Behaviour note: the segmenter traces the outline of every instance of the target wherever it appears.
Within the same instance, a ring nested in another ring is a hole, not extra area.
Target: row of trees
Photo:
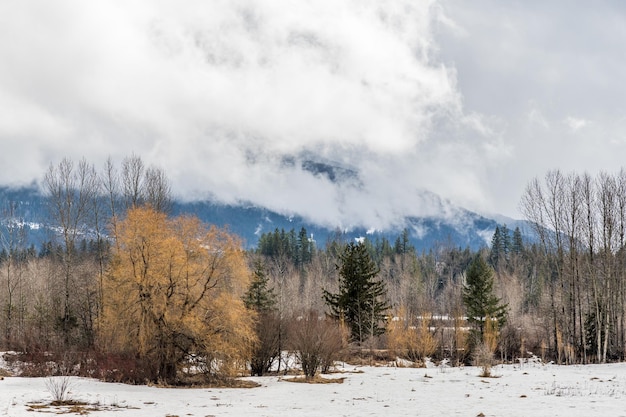
[[[339,350],[345,346],[390,349],[396,354],[420,361],[426,356],[466,363],[480,346],[511,360],[531,351],[562,362],[604,361],[624,355],[623,214],[622,176],[583,177],[550,172],[545,183],[531,182],[523,200],[524,209],[535,228],[536,242],[522,242],[520,230],[499,226],[493,235],[491,248],[477,252],[443,245],[417,254],[405,229],[392,244],[387,240],[346,242],[340,234],[319,247],[305,232],[277,230],[262,236],[257,250],[244,252],[237,237],[188,217],[171,218],[168,180],[160,169],[146,168],[138,157],[125,158],[119,170],[109,161],[100,173],[87,163],[65,160],[49,169],[44,180],[60,242],[45,246],[38,256],[32,248],[24,248],[23,230],[15,221],[4,237],[0,267],[2,315],[2,347],[29,352],[91,352],[81,365],[112,379],[111,369],[126,369],[124,378],[170,382],[192,379],[199,370],[206,376],[231,375],[246,365],[257,375],[282,366],[280,351],[293,350],[310,374],[329,367]],[[468,322],[476,331],[467,332]]]
[[[552,336],[560,359],[571,361],[604,361],[623,357],[626,345],[626,170],[613,175],[601,173],[595,178],[587,174],[564,174],[559,171],[550,171],[542,181],[536,179],[529,184],[522,199],[522,208],[527,218],[532,222],[538,241],[536,267],[545,278],[550,300],[549,312],[552,323]]]
[[[173,271],[188,263],[179,263],[175,249],[164,249],[179,246],[180,235],[170,238],[158,233],[170,234],[178,229],[169,223],[183,224],[182,219],[170,219],[163,213],[155,210],[142,212],[140,207],[131,208],[121,219],[111,219],[112,239],[101,241],[81,238],[70,255],[62,245],[45,245],[40,254],[20,265],[25,272],[19,281],[23,289],[22,317],[11,341],[16,350],[41,352],[94,349],[106,355],[105,368],[132,369],[136,379],[170,380],[181,375],[181,367],[171,364],[191,360],[201,352],[199,338],[186,324],[187,314],[172,308],[181,304],[182,295],[172,292],[181,285]],[[270,370],[281,351],[319,345],[325,359],[312,369],[328,368],[333,353],[350,342],[370,348],[392,346],[392,339],[403,333],[408,343],[394,345],[399,353],[411,351],[420,353],[413,358],[420,361],[425,354],[443,356],[463,351],[464,326],[459,325],[454,345],[446,338],[436,338],[431,326],[435,313],[427,321],[417,316],[421,313],[446,311],[452,309],[460,321],[465,313],[461,297],[464,273],[474,256],[469,250],[450,249],[419,255],[413,252],[392,251],[376,262],[378,244],[365,241],[358,245],[336,239],[313,252],[311,261],[304,269],[293,260],[269,256],[256,252],[242,253],[253,274],[242,268],[242,276],[264,277],[266,287],[270,288],[272,303],[243,299],[248,311],[233,309],[252,319],[252,331],[237,339],[232,336],[223,340],[239,340],[237,351],[241,356],[231,355],[228,360],[233,366],[251,353],[254,369]],[[66,260],[69,255],[72,260],[69,306],[73,320],[65,321],[66,279]],[[127,243],[129,230],[145,229],[134,249]],[[391,317],[403,317],[402,328],[385,335]],[[414,349],[422,339],[429,339],[433,348]],[[202,241],[202,224],[187,230],[196,230],[195,241]],[[269,337],[269,356],[258,353]],[[322,334],[324,338],[312,339],[305,329]],[[142,306],[158,301],[156,312]],[[145,345],[142,340],[159,341],[158,347]],[[243,290],[229,293],[232,303]],[[334,320],[309,321],[332,315]],[[140,283],[148,278],[155,280],[149,286]],[[414,333],[416,326],[422,330],[417,341]],[[250,330],[250,322],[235,327]],[[200,334],[207,333],[207,328],[195,327]],[[246,291],[253,292],[256,278]],[[122,260],[129,260],[131,266],[122,266]],[[206,369],[207,373],[215,375],[215,369]],[[212,368],[206,364],[193,369]],[[214,358],[211,365],[222,361]],[[154,332],[164,332],[155,338]],[[179,321],[172,319],[172,311]]]
[[[298,267],[302,267],[311,262],[315,249],[315,242],[311,239],[307,233],[306,228],[302,227],[298,233],[293,228],[288,232],[283,229],[276,229],[271,233],[265,233],[261,236],[257,245],[257,252],[269,258],[286,258]]]
[[[273,307],[250,299],[255,287],[248,287],[249,273],[246,255],[237,239],[224,231],[203,225],[194,217],[169,218],[169,185],[160,170],[144,168],[139,157],[124,159],[119,172],[109,160],[101,174],[83,160],[76,165],[67,158],[47,171],[44,183],[49,198],[51,219],[58,227],[59,244],[46,245],[39,256],[18,250],[18,241],[9,234],[5,239],[16,246],[7,245],[2,263],[6,269],[5,280],[8,290],[2,323],[5,331],[4,346],[28,352],[64,352],[75,350],[104,356],[100,363],[125,362],[126,374],[135,373],[134,380],[178,382],[185,369],[208,376],[229,375],[248,361],[266,332],[261,330]],[[380,281],[373,287],[365,287],[356,312],[344,295],[327,293],[328,303],[358,335],[358,342],[363,342],[368,335],[380,335],[387,306],[386,301],[371,300],[386,297],[384,285]],[[304,276],[303,266],[312,262],[314,247],[303,229],[287,253],[259,255],[266,260],[275,257],[290,264]],[[378,271],[361,246],[350,245],[340,262],[353,270],[351,277],[363,272],[358,264],[363,261],[370,271],[358,285],[368,285]],[[281,305],[278,325],[284,326],[285,317],[311,318],[316,310],[296,307],[288,317]],[[35,265],[45,267],[47,275],[17,273]],[[283,234],[276,233],[269,242],[292,241]],[[339,335],[339,324],[326,326],[335,331],[328,334]],[[260,264],[254,273],[261,278],[265,267]],[[105,378],[111,366],[102,365]],[[290,338],[288,343],[297,345],[297,338]],[[82,366],[97,362],[85,360]],[[343,292],[352,284],[344,283]],[[295,314],[296,309],[309,313]],[[278,331],[279,338],[288,333]]]
[[[133,156],[124,160],[119,171],[109,159],[101,173],[83,159],[77,164],[68,159],[50,167],[45,176],[43,185],[48,197],[51,221],[57,228],[59,243],[46,246],[39,257],[20,249],[24,229],[18,221],[10,222],[7,235],[3,237],[4,250],[2,282],[7,290],[2,298],[3,347],[33,353],[89,352],[90,360],[84,360],[82,366],[107,377],[112,360],[126,370],[124,378],[172,382],[178,380],[180,361],[195,358],[195,368],[211,376],[218,360],[222,372],[247,357],[255,340],[252,326],[255,316],[246,313],[241,297],[249,279],[245,255],[238,240],[224,231],[204,226],[195,218],[169,218],[170,192],[168,180],[160,169],[144,167],[140,158]]]

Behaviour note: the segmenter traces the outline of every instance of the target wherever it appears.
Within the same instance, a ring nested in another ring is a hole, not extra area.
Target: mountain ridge
[[[296,214],[284,214],[248,203],[226,204],[215,201],[191,201],[173,200],[172,215],[194,215],[204,222],[227,228],[242,239],[245,249],[255,248],[261,235],[283,229],[287,231],[294,229],[299,232],[303,227],[320,248],[331,240],[338,238],[349,240],[367,237],[372,240],[385,238],[392,242],[406,229],[411,243],[418,251],[427,251],[442,246],[468,247],[475,250],[488,246],[495,229],[501,222],[456,206],[440,216],[406,216],[401,224],[382,230],[377,230],[363,226],[344,228],[319,225]],[[0,186],[0,219],[3,235],[7,235],[7,227],[11,222],[26,225],[28,232],[28,246],[33,245],[38,246],[54,237],[54,224],[49,220],[45,197],[35,185],[19,187]]]

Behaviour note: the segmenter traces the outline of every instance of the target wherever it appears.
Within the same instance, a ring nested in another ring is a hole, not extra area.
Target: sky
[[[416,0],[190,0],[60,1],[6,0],[0,3],[0,184],[17,185],[40,181],[48,167],[64,158],[86,159],[99,169],[110,156],[115,162],[135,154],[147,164],[165,169],[176,197],[258,205],[330,226],[383,228],[400,223],[405,216],[451,216],[457,206],[481,213],[521,218],[519,202],[528,182],[556,168],[567,172],[619,172],[626,154],[626,52],[626,6],[618,1],[580,2],[576,1]],[[333,167],[334,176],[311,171],[311,164]]]

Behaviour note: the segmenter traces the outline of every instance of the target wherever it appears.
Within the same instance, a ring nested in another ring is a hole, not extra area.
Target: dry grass
[[[50,413],[59,415],[63,414],[86,415],[94,411],[101,411],[96,405],[92,405],[83,402],[71,400],[67,400],[65,401],[53,401],[47,404],[28,404],[27,411],[36,411],[42,413]]]
[[[308,378],[301,376],[299,377],[287,378],[281,379],[282,381],[298,383],[319,384],[328,384],[335,383],[342,384],[347,377],[333,378],[324,378],[320,376],[316,376],[313,378]]]
[[[37,410],[46,409],[50,407],[48,404],[27,404],[28,408],[29,407],[27,411],[33,411]]]
[[[188,388],[192,389],[203,388],[253,388],[260,387],[261,384],[247,379],[231,378],[207,378],[202,375],[198,375],[195,377],[189,377],[177,384],[169,384],[162,382],[156,384],[148,383],[148,386],[154,386],[158,388],[175,388],[184,389]]]
[[[50,406],[58,407],[63,406],[75,407],[76,406],[84,406],[88,405],[87,403],[79,401],[71,400],[66,400],[62,401],[56,400],[50,403]]]
[[[258,383],[253,381],[248,380],[236,379],[225,381],[219,384],[212,384],[209,388],[256,388],[262,385]]]

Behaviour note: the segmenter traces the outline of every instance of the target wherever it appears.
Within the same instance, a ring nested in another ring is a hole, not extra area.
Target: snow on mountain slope
[[[434,194],[425,192],[420,198],[430,207],[428,216],[409,216],[399,219],[395,225],[382,230],[371,225],[320,225],[295,213],[286,211],[279,212],[245,203],[235,204],[224,204],[212,201],[175,201],[173,214],[192,214],[198,216],[202,221],[227,227],[242,238],[246,247],[255,247],[261,234],[283,229],[287,231],[295,229],[298,233],[303,226],[309,235],[313,235],[318,246],[324,246],[328,240],[336,237],[338,233],[346,240],[355,239],[366,236],[373,240],[386,238],[393,242],[406,227],[411,242],[419,251],[427,250],[440,245],[476,249],[488,245],[495,228],[500,222],[453,205]],[[0,187],[0,207],[5,208],[12,204],[14,213],[10,214],[5,210],[0,213],[0,232],[7,234],[9,223],[26,225],[28,245],[33,244],[38,248],[43,241],[50,240],[54,235],[54,225],[49,222],[45,198],[33,187],[14,189]],[[322,175],[340,176],[351,175],[344,172],[327,168]],[[317,170],[323,169],[316,165]]]

